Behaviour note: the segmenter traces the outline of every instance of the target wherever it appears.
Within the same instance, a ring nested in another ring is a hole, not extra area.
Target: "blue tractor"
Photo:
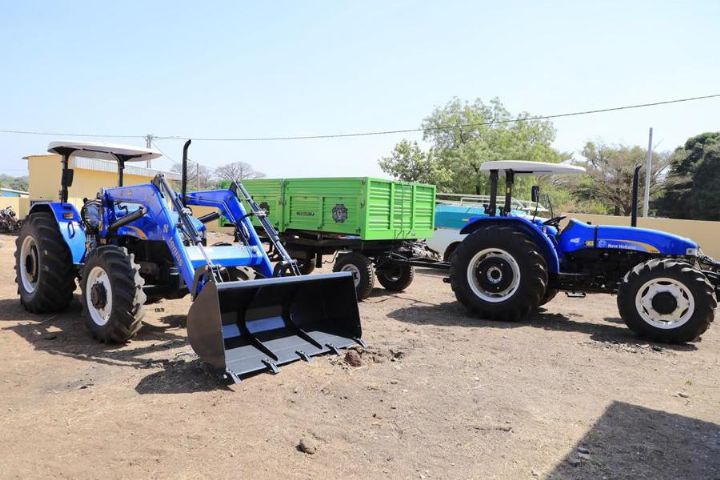
[[[16,242],[16,278],[21,304],[32,313],[49,313],[64,310],[72,300],[76,284],[80,285],[83,310],[88,328],[99,341],[124,344],[141,328],[145,304],[163,298],[180,298],[188,294],[193,298],[187,321],[189,343],[202,360],[221,371],[227,380],[239,381],[242,376],[257,371],[277,371],[279,365],[363,343],[353,279],[349,272],[301,277],[297,266],[278,241],[274,246],[281,256],[280,267],[274,269],[248,217],[259,217],[269,239],[278,239],[275,231],[240,183],[234,184],[231,190],[187,193],[183,182],[183,196],[177,194],[162,173],[147,184],[122,186],[126,162],[143,161],[160,156],[156,150],[90,142],[52,142],[48,150],[62,157],[60,202],[34,202]],[[115,160],[118,173],[118,187],[101,189],[95,198],[84,200],[80,212],[67,198],[73,179],[71,164],[75,156]],[[221,212],[236,228],[235,242],[207,246],[205,223],[218,218]],[[209,205],[221,210],[195,219],[190,205]],[[254,211],[246,212],[238,196],[249,202]]]
[[[490,172],[491,197],[486,216],[471,218],[460,232],[468,235],[456,249],[452,258],[449,281],[458,300],[474,313],[485,319],[516,321],[523,318],[562,291],[572,296],[584,296],[587,291],[616,294],[620,315],[632,331],[651,340],[674,343],[694,341],[706,330],[713,320],[720,275],[720,263],[702,254],[697,242],[661,231],[637,228],[637,191],[639,167],[635,170],[633,185],[633,215],[630,227],[593,225],[572,219],[561,230],[560,223],[565,217],[552,214],[550,219],[520,217],[511,212],[511,201],[515,178],[520,175],[545,175],[583,173],[582,167],[526,161],[491,161],[483,164],[481,170]],[[497,211],[498,182],[501,175],[505,177],[504,205]],[[539,201],[539,187],[532,188],[533,201]]]

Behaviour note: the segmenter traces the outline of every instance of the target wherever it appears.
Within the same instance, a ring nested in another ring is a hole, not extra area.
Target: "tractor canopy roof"
[[[92,158],[111,159],[121,159],[124,161],[145,161],[157,158],[163,155],[155,149],[117,144],[96,142],[74,141],[56,141],[48,144],[48,152],[64,155],[70,155],[77,153],[84,157]]]
[[[481,164],[480,171],[489,171],[496,170],[501,172],[512,171],[516,175],[522,174],[543,175],[574,174],[578,174],[585,173],[585,168],[571,165],[542,162],[527,161],[521,160],[502,160],[498,161],[489,161]]]

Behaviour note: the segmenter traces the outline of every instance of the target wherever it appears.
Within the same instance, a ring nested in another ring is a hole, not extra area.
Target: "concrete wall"
[[[638,217],[638,227],[664,231],[689,238],[699,243],[704,253],[716,258],[720,258],[720,222],[685,220],[652,217],[646,218]],[[565,214],[570,218],[574,218],[597,225],[603,224],[612,225],[630,225],[630,217],[587,214]]]

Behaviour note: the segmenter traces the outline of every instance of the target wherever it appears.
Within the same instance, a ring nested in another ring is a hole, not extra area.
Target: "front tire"
[[[371,260],[363,254],[358,252],[351,252],[339,256],[333,267],[333,272],[338,272],[347,271],[352,273],[356,292],[357,300],[363,300],[369,297],[374,287],[375,277],[375,272]]]
[[[681,343],[694,341],[707,330],[714,317],[714,310],[717,305],[714,289],[703,273],[686,262],[670,259],[654,259],[637,265],[625,275],[619,288],[617,300],[620,315],[631,330],[642,337],[665,343]]]
[[[21,303],[29,313],[52,313],[64,310],[71,302],[76,285],[72,257],[69,249],[58,229],[58,226],[52,214],[45,212],[37,212],[30,215],[23,224],[16,240],[15,262],[16,280]]]
[[[451,261],[450,282],[457,299],[472,312],[485,319],[493,320],[516,321],[525,317],[533,310],[537,308],[545,295],[548,278],[546,262],[537,245],[527,234],[510,226],[492,225],[480,229],[466,237],[456,250]]]
[[[96,249],[91,253],[84,267],[81,282],[83,310],[88,328],[98,340],[108,343],[124,343],[134,336],[141,327],[146,297],[143,291],[144,281],[140,275],[138,266],[134,261],[134,255],[128,253],[126,249],[115,246],[104,246]]]

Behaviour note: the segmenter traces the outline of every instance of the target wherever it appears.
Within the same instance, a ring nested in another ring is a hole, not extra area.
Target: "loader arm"
[[[231,223],[243,232],[244,242],[249,246],[257,247],[263,250],[263,245],[252,224],[249,217],[234,191],[228,190],[213,190],[207,191],[192,192],[186,195],[184,199],[186,205],[193,206],[204,206],[217,208],[222,215]],[[273,269],[268,257],[265,254],[263,260],[259,266],[260,273],[265,277],[269,278],[273,276]]]
[[[140,185],[104,189],[101,193],[107,205],[116,202],[123,202],[143,206],[146,211],[145,216],[150,220],[149,224],[155,227],[149,230],[144,226],[144,233],[149,240],[161,240],[165,242],[175,263],[188,289],[193,285],[196,272],[183,240],[183,232],[179,223],[173,222],[173,217],[163,195],[155,184],[144,184]],[[106,237],[111,226],[118,220],[111,209],[105,209],[104,214],[103,228],[100,233],[102,237]],[[182,211],[179,217],[182,218]]]

